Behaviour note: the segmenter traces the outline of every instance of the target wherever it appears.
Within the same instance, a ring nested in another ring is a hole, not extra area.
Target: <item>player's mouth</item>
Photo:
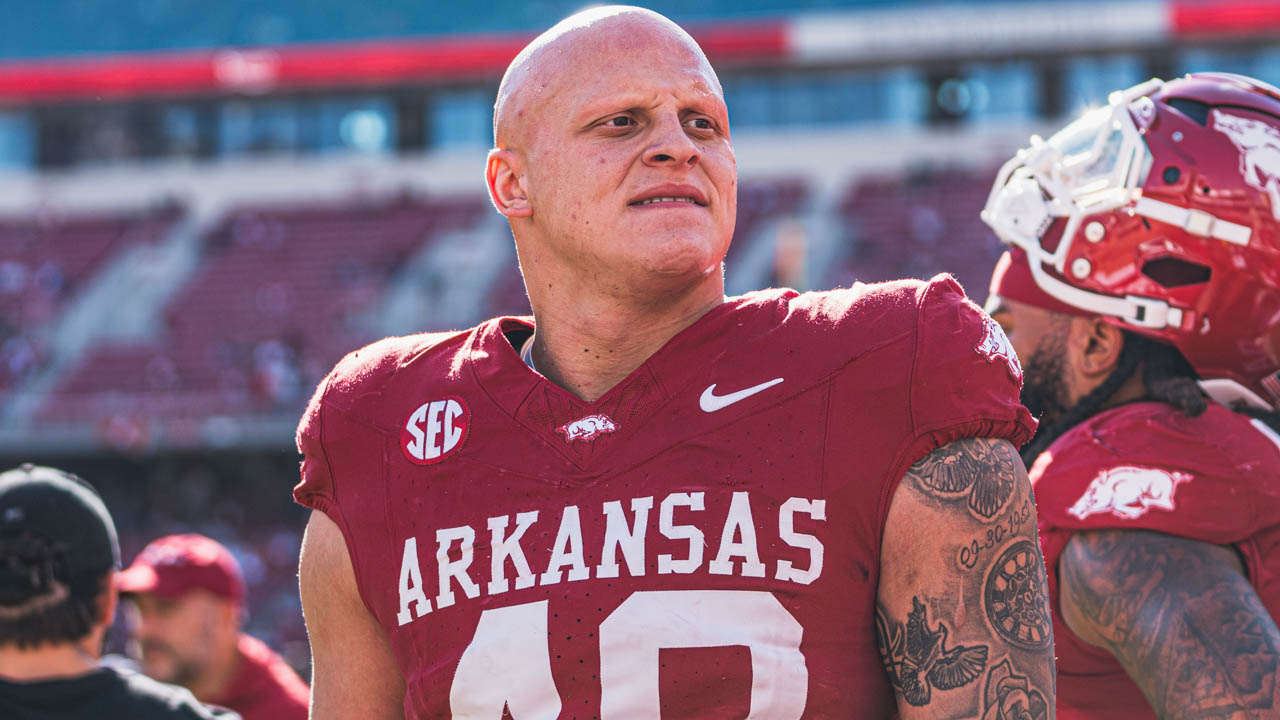
[[[689,206],[706,207],[708,203],[705,195],[695,187],[688,185],[667,184],[651,188],[630,201],[628,206],[635,207],[668,207]]]

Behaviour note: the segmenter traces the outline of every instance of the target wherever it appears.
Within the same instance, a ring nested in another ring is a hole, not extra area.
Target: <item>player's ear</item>
[[[489,152],[486,168],[486,182],[491,200],[498,211],[508,218],[526,218],[532,216],[532,209],[524,183],[525,176],[523,158],[516,152],[506,149],[493,149]]]
[[[1086,318],[1075,318],[1074,323],[1077,334],[1078,362],[1077,366],[1082,373],[1091,378],[1100,378],[1108,376],[1117,363],[1124,344],[1124,334],[1121,329],[1097,316]]]

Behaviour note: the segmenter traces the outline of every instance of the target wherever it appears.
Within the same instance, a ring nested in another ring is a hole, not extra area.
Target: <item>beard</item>
[[[1064,337],[1049,335],[1042,339],[1024,366],[1024,380],[1020,398],[1021,402],[1041,423],[1041,427],[1067,413],[1065,383],[1063,379],[1066,350]]]
[[[1021,402],[1039,422],[1037,429],[1031,440],[1019,450],[1026,467],[1030,469],[1041,452],[1065,430],[1056,421],[1068,413],[1064,368],[1066,359],[1066,341],[1065,336],[1054,333],[1043,338],[1024,365],[1024,381],[1020,396]]]
[[[155,679],[165,683],[188,687],[196,680],[200,669],[199,665],[183,655],[170,645],[158,640],[149,639],[139,643],[143,670]],[[164,660],[168,660],[168,667],[164,668]]]

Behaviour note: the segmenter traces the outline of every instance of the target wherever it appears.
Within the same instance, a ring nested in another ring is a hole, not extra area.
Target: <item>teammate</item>
[[[571,16],[534,41],[512,62],[500,87],[486,177],[492,201],[510,222],[535,318],[498,318],[469,331],[388,339],[347,356],[318,389],[297,434],[305,460],[296,499],[314,509],[300,559],[301,594],[313,649],[313,718],[658,718],[1006,717],[1019,710],[1044,718],[1052,711],[1052,637],[1029,485],[1016,451],[1035,426],[1017,400],[1021,371],[999,328],[947,277],[803,295],[780,289],[725,299],[722,263],[735,225],[737,173],[720,83],[695,41],[668,20],[647,10],[606,6]]]
[[[79,478],[52,468],[25,465],[0,474],[0,717],[27,720],[234,720],[236,714],[204,707],[186,690],[160,683],[135,672],[102,663],[103,638],[113,619],[118,597],[114,584],[120,559],[114,523],[96,492]]]
[[[151,542],[119,577],[117,586],[137,612],[129,631],[140,651],[143,670],[152,678],[186,687],[203,701],[231,708],[247,720],[305,720],[308,713],[308,687],[279,656],[259,640],[240,631],[245,615],[245,586],[240,566],[228,549],[212,539],[195,533],[166,536]]]
[[[1026,365],[1023,400],[1041,419],[1038,435],[1023,451],[1038,501],[1041,536],[1054,608],[1060,718],[1279,718],[1280,633],[1274,621],[1280,609],[1280,437],[1275,433],[1280,381],[1280,91],[1248,77],[1200,73],[1166,83],[1155,80],[1112,95],[1109,106],[1091,112],[1045,142],[1037,138],[1002,169],[983,216],[1014,249],[1003,257],[994,275],[989,310],[1001,322]]]

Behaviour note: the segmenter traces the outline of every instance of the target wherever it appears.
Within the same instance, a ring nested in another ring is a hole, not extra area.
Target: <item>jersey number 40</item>
[[[802,626],[772,593],[759,591],[683,591],[636,591],[600,624],[601,717],[606,720],[660,717],[659,676],[659,651],[664,648],[744,646],[750,649],[752,681],[749,718],[799,719],[807,701],[808,672],[801,650]],[[451,711],[455,718],[502,718],[505,707],[515,720],[544,720],[558,717],[563,703],[553,680],[548,642],[548,600],[483,611],[473,639],[460,660],[450,692]]]

